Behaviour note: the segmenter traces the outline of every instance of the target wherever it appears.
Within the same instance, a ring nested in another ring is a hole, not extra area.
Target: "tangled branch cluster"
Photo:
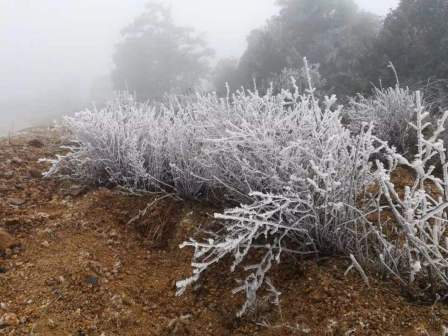
[[[446,235],[446,209],[448,205],[448,169],[443,142],[438,139],[444,131],[445,115],[435,129],[428,132],[427,117],[419,94],[415,93],[415,122],[408,127],[418,135],[415,159],[410,161],[390,147],[387,143],[372,134],[372,126],[360,123],[354,135],[341,121],[342,106],[337,106],[335,97],[327,97],[319,103],[311,89],[300,95],[297,88],[293,91],[285,90],[278,94],[241,91],[223,100],[213,94],[197,95],[193,97],[171,97],[163,104],[156,106],[138,103],[130,96],[122,95],[104,109],[83,112],[65,120],[76,141],[69,154],[56,160],[47,175],[72,178],[90,183],[113,183],[134,190],[175,192],[182,197],[213,200],[219,198],[241,205],[216,215],[223,229],[203,239],[192,239],[181,246],[193,248],[193,276],[177,283],[178,294],[182,293],[208,269],[227,256],[233,257],[231,271],[242,265],[247,274],[235,292],[245,291],[246,300],[240,315],[256,305],[257,293],[263,284],[272,285],[266,278],[272,264],[280,262],[284,254],[304,255],[322,253],[347,255],[365,278],[363,267],[375,267],[397,277],[407,286],[419,281],[427,281],[433,290],[448,290],[448,241]],[[404,164],[415,176],[415,183],[400,194],[391,181],[391,171]],[[378,104],[359,104],[356,109],[387,108],[381,103],[403,93],[390,89]],[[246,262],[252,250],[257,250],[258,261],[248,266]],[[388,211],[393,215],[393,223],[383,223],[381,214]],[[442,171],[441,177],[435,175],[435,160]],[[436,195],[428,191],[428,183],[436,187]],[[383,162],[373,160],[378,157],[386,158]],[[409,116],[408,102],[404,113]]]

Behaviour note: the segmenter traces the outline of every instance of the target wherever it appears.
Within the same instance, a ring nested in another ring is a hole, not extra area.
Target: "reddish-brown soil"
[[[10,247],[2,251],[0,262],[0,335],[40,335],[44,336],[121,335],[327,335],[442,335],[445,322],[448,326],[448,307],[442,304],[424,305],[406,300],[395,283],[371,279],[371,287],[367,287],[354,271],[344,277],[348,262],[338,257],[304,261],[288,260],[273,270],[271,277],[278,290],[282,292],[280,308],[261,301],[257,312],[240,319],[234,317],[244,299],[230,293],[237,283],[225,264],[210,271],[198,287],[179,297],[175,297],[175,281],[190,275],[191,250],[179,250],[178,245],[195,232],[195,227],[209,223],[213,210],[203,205],[166,199],[155,204],[144,217],[131,225],[126,224],[155,197],[138,197],[103,188],[88,190],[67,182],[44,179],[38,175],[49,166],[38,162],[39,158],[53,157],[60,151],[61,139],[55,131],[34,130],[12,138],[0,140],[0,226],[12,236],[14,243],[5,242]]]

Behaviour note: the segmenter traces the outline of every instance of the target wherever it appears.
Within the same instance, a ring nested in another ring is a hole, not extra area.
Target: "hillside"
[[[191,250],[179,250],[178,245],[194,233],[195,227],[209,225],[214,209],[205,205],[165,198],[157,202],[157,195],[140,197],[125,194],[117,189],[95,188],[88,189],[76,184],[42,178],[41,173],[47,169],[47,164],[37,162],[39,158],[51,158],[61,151],[60,147],[65,141],[56,130],[29,130],[9,139],[0,139],[0,246],[2,253],[0,260],[0,335],[99,335],[302,335],[442,335],[443,324],[448,322],[448,307],[442,303],[424,303],[401,292],[397,283],[372,279],[369,289],[355,271],[343,275],[350,263],[340,258],[327,258],[286,261],[274,270],[275,287],[282,292],[280,308],[260,301],[257,312],[238,320],[235,315],[244,298],[229,294],[236,285],[225,264],[213,269],[198,286],[179,297],[175,297],[175,282],[191,274]],[[148,204],[154,201],[154,205],[144,217],[130,225],[126,223]]]

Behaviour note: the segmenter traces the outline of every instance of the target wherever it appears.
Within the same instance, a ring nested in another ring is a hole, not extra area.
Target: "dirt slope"
[[[442,335],[443,324],[448,322],[448,307],[442,304],[427,306],[407,301],[395,283],[372,280],[371,288],[367,288],[355,272],[344,277],[348,262],[337,258],[305,261],[290,260],[274,270],[272,277],[274,284],[282,292],[280,309],[261,301],[258,312],[239,320],[234,316],[244,298],[230,295],[236,283],[225,264],[208,274],[199,287],[180,297],[175,296],[175,281],[189,275],[191,251],[178,249],[178,244],[192,234],[196,225],[207,225],[214,210],[205,206],[166,199],[161,201],[143,219],[130,226],[125,224],[153,198],[139,198],[125,195],[116,190],[101,189],[89,190],[64,182],[42,179],[39,174],[46,169],[46,164],[38,163],[39,158],[52,157],[60,151],[61,139],[55,130],[31,130],[12,139],[0,139],[0,225],[10,236],[0,233],[0,247],[3,251],[0,260],[0,335],[199,335]]]

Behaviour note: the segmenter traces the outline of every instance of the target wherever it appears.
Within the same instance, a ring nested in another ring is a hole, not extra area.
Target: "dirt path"
[[[178,244],[192,234],[196,225],[208,223],[213,210],[204,206],[164,199],[141,221],[129,227],[125,224],[152,199],[122,195],[119,191],[105,189],[87,190],[72,184],[42,179],[39,174],[46,169],[46,164],[36,162],[39,158],[52,157],[60,151],[61,140],[55,131],[35,131],[13,138],[10,144],[7,138],[0,140],[0,226],[12,236],[14,243],[0,256],[0,335],[105,335],[317,335],[442,335],[442,326],[448,323],[448,307],[442,304],[431,306],[417,305],[407,301],[394,283],[373,281],[371,288],[367,288],[356,273],[343,276],[348,264],[342,259],[327,259],[316,261],[287,261],[273,272],[272,279],[281,293],[281,309],[261,301],[258,312],[243,319],[236,319],[235,315],[243,298],[230,294],[236,283],[225,265],[208,274],[199,287],[180,297],[175,297],[175,281],[189,275],[191,251],[178,249]],[[160,237],[156,243],[150,239],[154,235]]]

